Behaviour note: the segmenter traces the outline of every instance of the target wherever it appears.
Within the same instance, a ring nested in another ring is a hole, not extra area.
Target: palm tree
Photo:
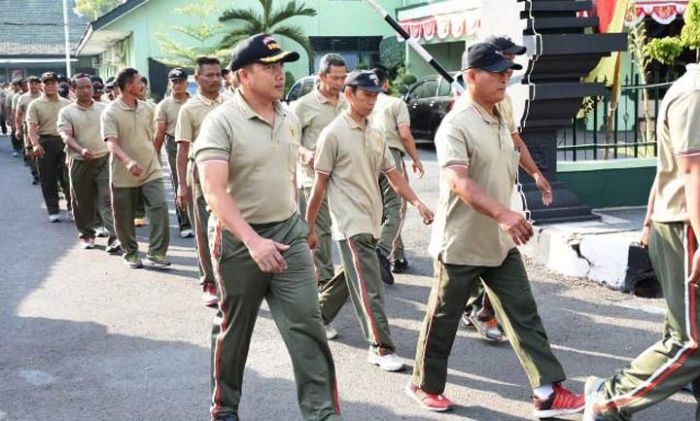
[[[233,29],[225,35],[221,42],[221,48],[231,48],[239,41],[257,33],[265,33],[282,36],[291,39],[302,46],[311,60],[314,54],[310,41],[302,29],[298,26],[282,24],[290,18],[301,16],[314,17],[317,13],[315,9],[309,8],[301,1],[291,0],[282,7],[273,9],[273,0],[259,0],[263,13],[252,9],[239,9],[233,8],[223,12],[219,19],[220,22],[240,21],[243,25]]]

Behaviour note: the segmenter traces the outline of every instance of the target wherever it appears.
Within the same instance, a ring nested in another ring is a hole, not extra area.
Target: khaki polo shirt
[[[509,128],[503,119],[491,116],[480,106],[468,98],[446,116],[437,132],[435,140],[438,162],[441,168],[456,166],[468,167],[470,179],[477,183],[487,194],[509,209],[518,168],[519,154],[515,149]],[[439,199],[429,249],[431,255],[448,264],[495,267],[501,265],[507,254],[515,245],[509,235],[501,230],[496,221],[476,211],[458,197],[441,177]]]
[[[38,134],[41,136],[59,136],[57,124],[59,111],[72,103],[70,101],[59,96],[54,100],[44,95],[42,95],[29,103],[25,117],[28,127],[30,123],[38,123]]]
[[[142,101],[137,101],[136,109],[131,107],[120,98],[107,105],[101,116],[101,136],[104,141],[110,137],[116,137],[120,148],[131,158],[141,165],[145,171],[140,177],[133,176],[124,164],[112,154],[110,160],[111,182],[114,187],[121,188],[128,188],[139,187],[151,181],[159,179],[163,175],[153,142],[154,133],[153,126],[154,117],[153,108]]]
[[[5,106],[8,111],[8,113],[11,111],[12,107],[12,102],[13,98],[16,94],[14,92],[10,91],[7,95],[5,99]]]
[[[302,137],[301,144],[303,147],[312,151],[317,151],[317,145],[318,139],[323,129],[331,123],[347,106],[347,102],[344,96],[340,95],[335,105],[322,95],[316,87],[315,89],[291,104],[290,107],[299,119],[302,127]],[[303,163],[300,158],[299,165],[301,176],[300,184],[304,187],[312,187],[315,175],[314,169]]]
[[[700,65],[690,64],[687,68],[686,74],[676,81],[668,91],[663,100],[659,110],[657,121],[658,153],[657,180],[656,198],[652,218],[655,222],[684,222],[689,220],[686,201],[684,177],[679,167],[678,159],[683,157],[700,156]]]
[[[230,167],[227,191],[235,201],[244,219],[251,224],[264,224],[284,221],[297,212],[296,189],[294,184],[296,164],[301,133],[301,129],[298,119],[279,103],[275,103],[275,115],[272,123],[265,120],[250,107],[238,90],[233,98],[213,110],[204,121],[199,136],[194,144],[196,162],[201,163],[208,160],[226,160]]]
[[[175,133],[175,138],[177,142],[186,141],[184,142],[194,143],[199,135],[201,127],[205,117],[224,102],[224,97],[220,94],[216,99],[212,100],[198,93],[183,105],[179,113]],[[191,160],[194,156],[194,148],[190,148],[189,155]]]
[[[380,237],[381,223],[383,212],[382,198],[377,179],[380,174],[395,170],[395,164],[388,146],[382,136],[381,130],[368,123],[361,127],[345,110],[320,134],[315,162],[315,170],[330,176],[327,190],[332,221],[333,235],[337,240],[347,239],[358,234],[372,234],[376,240]]]
[[[399,149],[404,155],[406,152],[405,147],[399,133],[399,126],[406,125],[410,126],[411,122],[409,112],[406,104],[403,100],[381,93],[378,96],[371,118],[374,124],[383,131],[383,135],[390,148]]]
[[[22,95],[29,92],[29,91],[25,92],[21,92],[13,96],[11,105],[13,110],[15,110],[15,113],[18,108],[18,102]]]
[[[517,126],[514,119],[514,115],[512,103],[510,96],[506,94],[504,100],[497,104],[496,108],[501,117],[505,122],[508,129],[511,133],[517,133]]]
[[[93,102],[91,106],[85,107],[77,103],[73,103],[61,110],[58,117],[58,129],[61,132],[67,129],[72,131],[73,137],[80,146],[88,149],[94,153],[96,157],[100,158],[106,156],[109,152],[107,145],[101,135],[101,115],[108,105],[98,102]],[[83,160],[82,155],[70,148],[66,144],[65,151],[72,159]]]
[[[166,134],[175,137],[176,126],[179,112],[181,108],[188,100],[178,101],[175,97],[171,95],[162,100],[156,107],[155,114],[155,118],[157,122],[166,122]]]
[[[41,92],[37,92],[36,94],[32,95],[30,91],[26,93],[21,95],[17,102],[17,107],[16,112],[26,116],[27,109],[29,105],[33,100],[38,98],[41,96]]]

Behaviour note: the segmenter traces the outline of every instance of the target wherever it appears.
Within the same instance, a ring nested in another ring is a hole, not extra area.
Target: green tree
[[[190,43],[184,43],[172,38],[170,33],[157,33],[156,36],[165,55],[161,60],[169,65],[176,66],[193,67],[198,56],[215,56],[222,60],[227,59],[228,53],[225,49],[220,49],[214,39],[223,35],[223,25],[216,23],[208,23],[207,18],[216,10],[215,0],[200,0],[198,3],[175,9],[174,13],[186,15],[193,24],[182,26],[169,26],[170,31],[184,36],[189,39]]]
[[[224,11],[218,21],[223,22],[229,22],[243,24],[228,31],[221,42],[221,48],[231,48],[239,41],[257,33],[267,33],[288,38],[302,46],[311,61],[314,54],[310,41],[301,27],[284,23],[291,18],[302,16],[311,17],[316,16],[316,10],[308,7],[302,2],[295,0],[290,0],[284,6],[273,8],[273,0],[259,0],[261,10],[234,8]]]
[[[91,20],[95,20],[113,9],[124,2],[124,0],[76,0],[75,5],[75,9],[82,15],[89,17]]]
[[[684,25],[682,29],[680,38],[684,46],[690,49],[695,50],[696,54],[696,61],[700,62],[700,0],[691,0],[688,4],[684,17]]]
[[[661,64],[670,65],[674,64],[675,60],[679,57],[683,50],[683,44],[681,40],[675,37],[666,37],[652,40],[645,46],[645,53],[651,58],[660,62]]]

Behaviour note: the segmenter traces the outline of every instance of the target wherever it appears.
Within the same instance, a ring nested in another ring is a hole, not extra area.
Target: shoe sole
[[[405,369],[405,364],[402,364],[400,367],[396,368],[390,368],[382,367],[381,363],[380,362],[375,360],[370,357],[369,357],[367,361],[371,364],[377,366],[381,369],[388,372],[399,372]]]
[[[141,263],[137,264],[133,264],[128,262],[125,262],[126,266],[132,269],[141,269],[143,268],[143,264]]]
[[[446,412],[451,410],[452,408],[451,406],[446,408],[438,408],[430,407],[424,404],[415,394],[411,388],[411,384],[405,386],[404,391],[406,395],[417,403],[422,408],[429,411],[434,412]]]
[[[577,409],[559,410],[552,410],[534,411],[534,417],[542,419],[543,418],[552,418],[557,417],[563,415],[568,415],[580,413],[584,410],[585,405]]]
[[[148,261],[148,267],[152,269],[161,270],[168,270],[170,269],[170,265],[166,264],[156,263]]]

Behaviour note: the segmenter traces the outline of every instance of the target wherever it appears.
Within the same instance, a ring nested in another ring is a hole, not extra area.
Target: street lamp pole
[[[72,77],[71,69],[70,48],[69,31],[68,12],[68,0],[63,0],[63,15],[64,31],[65,51],[65,55],[66,75],[69,79]]]

